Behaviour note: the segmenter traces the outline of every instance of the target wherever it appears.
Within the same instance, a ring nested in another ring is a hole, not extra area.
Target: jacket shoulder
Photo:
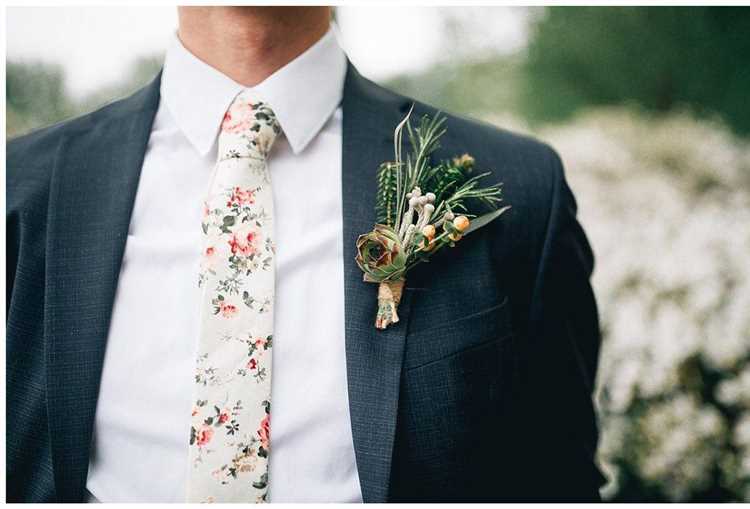
[[[481,181],[486,184],[501,184],[503,204],[512,206],[506,220],[495,222],[496,228],[502,228],[506,225],[521,233],[513,238],[520,244],[519,252],[537,253],[546,234],[550,218],[560,206],[560,197],[566,194],[567,186],[562,162],[557,152],[549,144],[530,135],[517,133],[483,121],[451,113],[441,112],[435,107],[378,87],[383,103],[400,103],[401,119],[414,104],[412,119],[417,119],[424,115],[434,116],[439,113],[445,117],[446,133],[440,141],[440,146],[434,156],[438,160],[448,159],[468,153],[475,159],[475,172],[489,174]],[[570,194],[571,203],[575,209],[575,203]]]
[[[413,105],[412,120],[418,119],[424,115],[432,117],[440,113],[445,119],[446,134],[440,141],[441,148],[435,156],[441,159],[468,153],[474,157],[480,170],[490,172],[492,179],[518,181],[526,187],[548,197],[552,186],[558,185],[564,178],[561,160],[558,154],[549,144],[530,135],[513,132],[496,125],[480,120],[457,114],[442,111],[434,106],[400,94],[357,75],[368,95],[383,107],[399,107],[402,119]]]
[[[548,143],[529,134],[523,134],[511,131],[495,125],[479,120],[457,115],[448,114],[449,133],[452,125],[455,130],[459,139],[474,148],[478,155],[485,155],[493,158],[502,157],[507,159],[512,156],[522,158],[527,162],[544,165],[557,165],[559,157],[556,152]]]
[[[440,148],[436,154],[437,159],[451,158],[467,153],[475,158],[477,171],[488,174],[486,182],[492,181],[503,184],[506,200],[527,204],[530,208],[548,209],[555,194],[564,183],[565,179],[562,161],[556,150],[546,142],[531,135],[514,132],[481,120],[451,113],[441,112],[434,107],[414,100],[415,107],[413,114],[434,116],[439,113],[445,117],[446,134],[440,141]]]
[[[62,143],[67,137],[94,130],[97,126],[114,121],[145,108],[155,108],[158,104],[158,93],[155,93],[154,86],[158,90],[159,76],[153,82],[130,96],[107,104],[89,113],[35,130],[27,134],[8,140],[6,147],[6,186],[7,206],[5,210],[9,213],[27,203],[31,199],[46,199],[52,170]]]
[[[62,141],[71,134],[85,131],[91,128],[103,113],[106,117],[107,106],[97,111],[42,128],[13,139],[7,143],[6,158],[6,192],[7,202],[6,213],[9,215],[14,212],[24,213],[32,209],[38,209],[46,205],[49,189],[49,182]]]
[[[440,113],[446,120],[447,133],[441,141],[441,149],[436,156],[443,157],[468,153],[475,157],[479,163],[486,163],[500,170],[515,160],[521,160],[525,165],[540,168],[554,178],[560,166],[560,158],[550,145],[532,136],[513,132],[493,124],[469,117],[442,111],[431,105],[401,94],[380,85],[362,76],[354,69],[350,69],[347,78],[347,89],[356,89],[359,96],[366,96],[374,106],[373,111],[385,111],[398,108],[402,119],[413,104],[412,121],[424,115],[434,116]]]
[[[62,139],[69,133],[81,130],[84,126],[89,124],[91,115],[89,114],[38,129],[7,141],[7,175],[9,187],[21,181],[42,177],[50,168],[57,150]]]

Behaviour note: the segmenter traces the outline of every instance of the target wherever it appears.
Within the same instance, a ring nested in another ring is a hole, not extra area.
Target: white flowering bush
[[[542,127],[535,134],[552,144],[560,153],[579,204],[579,215],[598,260],[592,281],[597,295],[604,338],[601,354],[597,394],[602,432],[598,459],[611,480],[602,493],[607,499],[627,501],[687,501],[750,500],[750,221],[750,141],[736,137],[718,121],[698,120],[686,112],[653,117],[623,108],[591,110],[568,124]],[[492,119],[507,127],[509,119]]]

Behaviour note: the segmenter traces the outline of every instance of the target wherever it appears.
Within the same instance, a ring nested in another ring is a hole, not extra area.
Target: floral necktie
[[[189,453],[188,502],[265,502],[267,493],[270,420],[271,359],[273,324],[274,282],[273,203],[266,157],[280,129],[273,111],[263,102],[253,102],[248,91],[243,91],[233,101],[222,122],[218,145],[218,158],[204,206],[202,225],[204,244],[198,284],[202,290],[200,332],[197,354]]]

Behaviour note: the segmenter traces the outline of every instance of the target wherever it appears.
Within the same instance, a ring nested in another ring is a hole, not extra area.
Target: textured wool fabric
[[[347,380],[354,447],[363,501],[597,501],[602,478],[594,462],[598,431],[592,396],[600,340],[596,306],[589,282],[594,258],[576,216],[576,204],[555,151],[538,141],[448,114],[447,131],[435,160],[467,152],[474,156],[478,167],[490,171],[488,183],[503,182],[505,203],[514,207],[500,219],[462,240],[458,248],[446,250],[410,272],[399,310],[401,321],[383,332],[373,329],[377,287],[364,282],[353,257],[356,236],[373,228],[377,165],[392,158],[392,131],[412,103],[363,78],[349,66],[343,96],[342,185]],[[111,306],[140,166],[158,98],[158,81],[130,98],[87,116],[8,143],[8,194],[7,491],[9,501],[79,501],[83,500],[93,419]],[[413,118],[436,111],[417,102]]]
[[[273,199],[267,157],[280,129],[274,113],[268,105],[253,99],[251,92],[243,91],[233,101],[224,117],[219,136],[218,159],[207,190],[201,227],[204,234],[203,255],[198,283],[202,290],[199,342],[196,361],[191,420],[188,489],[188,502],[265,502],[268,489],[268,459],[270,451],[271,378],[275,297],[274,286],[275,260]]]

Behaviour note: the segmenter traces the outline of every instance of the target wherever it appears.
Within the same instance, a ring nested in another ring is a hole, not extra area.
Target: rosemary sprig
[[[407,187],[410,189],[424,184],[423,180],[429,169],[429,156],[439,148],[439,139],[445,134],[446,130],[444,126],[445,119],[437,114],[432,120],[427,116],[423,116],[418,127],[414,130],[408,121],[406,125],[408,134],[413,151],[413,164],[407,166],[408,179],[409,183]]]
[[[474,159],[466,155],[431,165],[431,156],[440,146],[440,138],[446,133],[445,118],[439,113],[432,118],[424,115],[415,128],[410,119],[414,106],[397,126],[394,132],[394,162],[382,163],[377,175],[376,213],[378,223],[391,227],[401,243],[408,260],[408,266],[425,260],[444,245],[454,243],[447,238],[456,236],[456,231],[449,222],[453,220],[455,210],[470,218],[477,217],[469,208],[471,199],[484,208],[495,210],[501,201],[501,184],[482,186],[480,181],[492,172],[473,175]],[[435,249],[427,249],[428,242],[422,232],[428,225],[443,229],[435,238]],[[405,131],[410,149],[404,154],[403,139]]]
[[[492,209],[496,208],[497,204],[502,201],[501,195],[502,193],[501,184],[497,184],[485,187],[478,187],[480,179],[491,174],[491,172],[486,172],[468,179],[455,190],[450,196],[439,201],[435,211],[435,216],[439,217],[442,212],[447,209],[468,212],[466,201],[470,199],[475,199],[482,204],[485,208]]]

